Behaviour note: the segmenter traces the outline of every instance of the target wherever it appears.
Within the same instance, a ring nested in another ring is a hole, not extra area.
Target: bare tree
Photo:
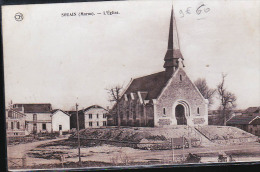
[[[222,74],[222,81],[218,84],[217,89],[218,95],[221,102],[220,108],[222,116],[224,120],[224,125],[226,125],[227,116],[230,112],[232,109],[236,107],[236,98],[235,94],[232,93],[228,91],[227,90],[225,86],[225,79],[227,75],[228,74]]]
[[[108,91],[109,97],[109,101],[112,102],[116,103],[116,105],[114,107],[116,111],[117,121],[118,129],[120,126],[121,121],[120,118],[120,108],[119,104],[121,97],[121,93],[123,86],[119,85],[117,85],[110,88],[105,89]]]
[[[209,102],[209,106],[210,106],[214,103],[213,100],[214,95],[216,91],[216,89],[210,89],[208,86],[205,78],[200,78],[198,79],[194,82],[194,83],[202,95],[206,100],[207,98]]]

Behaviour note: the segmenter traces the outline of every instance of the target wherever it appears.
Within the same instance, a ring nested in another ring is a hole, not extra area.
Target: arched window
[[[182,81],[182,75],[180,75],[180,81]]]
[[[36,121],[37,119],[37,114],[33,114],[33,121]]]
[[[166,110],[167,109],[163,108],[163,115],[166,115]]]
[[[200,110],[198,106],[197,110],[197,114],[200,114]]]

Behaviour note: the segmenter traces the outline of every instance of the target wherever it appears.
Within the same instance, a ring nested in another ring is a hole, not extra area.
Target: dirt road
[[[104,162],[111,163],[115,157],[119,161],[117,162],[123,161],[125,155],[131,162],[146,162],[152,160],[164,161],[164,160],[168,161],[172,159],[172,150],[145,150],[135,149],[128,147],[120,147],[109,145],[100,145],[102,146],[90,147],[81,147],[81,157],[82,161],[89,161]],[[202,156],[202,162],[217,162],[217,155],[219,151],[225,152],[228,154],[232,154],[236,153],[234,157],[236,161],[260,161],[260,144],[255,142],[253,143],[249,143],[238,145],[232,145],[216,146],[197,148],[183,149],[174,149],[174,157],[180,157],[184,154],[193,153],[198,154]],[[55,141],[66,139],[65,137],[60,139],[48,140],[9,147],[8,154],[9,157],[21,157],[27,153],[34,148],[35,153],[40,153],[45,154],[49,152],[65,152],[67,162],[78,162],[77,152],[77,148],[72,148],[68,146],[60,145],[62,146],[51,146],[43,147],[35,149],[39,145]],[[59,159],[47,158],[41,158],[37,157],[27,156],[27,166],[32,167],[36,165],[43,164],[59,164],[61,163]]]
[[[181,149],[176,149],[174,150],[174,154],[175,156],[180,155],[185,155],[189,153],[200,154],[218,154],[218,152],[244,152],[248,153],[259,154],[260,156],[260,144],[258,143],[247,143],[247,145],[231,145],[219,146],[209,147],[199,148]],[[132,157],[137,160],[138,159],[146,159],[150,158],[155,157],[158,159],[164,159],[164,158],[172,156],[172,151],[170,150],[158,150],[154,151],[144,151],[140,154],[137,156],[133,154],[132,155],[128,154],[128,156]],[[260,162],[260,157],[259,160]]]
[[[173,154],[172,150],[143,150],[126,147],[118,148],[120,147],[110,146],[109,147],[105,146],[101,146],[94,148],[95,147],[89,148],[83,148],[81,153],[85,153],[88,155],[82,157],[82,161],[94,161],[111,162],[111,159],[125,155],[132,161],[139,162],[143,162],[151,160],[171,160]],[[243,158],[247,158],[243,161],[253,161],[255,160],[260,161],[260,143],[247,143],[247,145],[230,145],[210,147],[199,148],[181,149],[174,149],[174,156],[182,156],[184,153],[185,157],[188,153],[193,153],[201,155],[207,159],[203,162],[209,162],[213,160],[207,160],[211,158],[209,157],[213,157],[214,161],[217,162],[217,156],[220,151],[229,154],[236,154],[235,158],[238,160],[243,157]],[[77,161],[77,158],[69,158],[68,161]]]
[[[68,139],[69,136],[66,136],[66,137],[54,139],[48,140],[40,141],[29,143],[21,144],[10,146],[7,147],[7,154],[8,158],[21,158],[30,150],[40,145],[47,143],[61,140]]]

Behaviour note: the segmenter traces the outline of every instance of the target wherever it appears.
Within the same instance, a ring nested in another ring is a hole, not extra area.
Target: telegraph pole
[[[76,102],[76,110],[77,124],[77,130],[78,144],[78,151],[79,163],[80,167],[82,165],[81,161],[80,150],[80,143],[79,128],[79,124],[78,109],[78,105]]]
[[[185,158],[184,154],[185,144],[185,139],[183,134],[183,152],[182,150],[183,154],[183,161]]]
[[[174,147],[173,138],[171,138],[171,142],[172,156],[172,163],[174,163]]]

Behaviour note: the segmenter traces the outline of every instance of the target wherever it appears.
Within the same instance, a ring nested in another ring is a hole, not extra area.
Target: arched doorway
[[[187,125],[187,120],[185,116],[185,109],[183,105],[180,104],[176,106],[175,109],[175,114],[177,122],[177,125]]]

